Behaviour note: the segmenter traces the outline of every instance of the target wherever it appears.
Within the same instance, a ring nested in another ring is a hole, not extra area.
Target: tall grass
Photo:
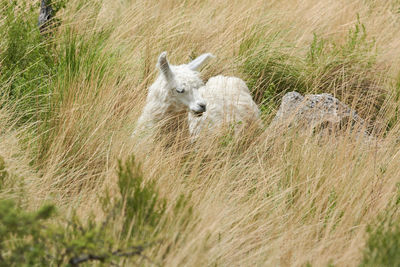
[[[400,18],[398,1],[256,1],[176,1],[93,1],[71,0],[57,14],[61,22],[49,39],[43,40],[35,26],[35,9],[23,18],[18,12],[0,18],[0,32],[12,34],[11,28],[25,18],[21,32],[27,35],[25,44],[36,45],[37,49],[16,49],[23,61],[10,58],[10,41],[0,40],[0,196],[16,200],[22,208],[35,209],[50,201],[61,211],[54,221],[62,222],[76,218],[98,226],[117,210],[120,217],[114,216],[106,231],[113,248],[122,247],[132,241],[155,241],[145,251],[145,259],[136,257],[117,261],[128,266],[134,262],[145,265],[188,266],[266,265],[299,266],[308,265],[353,265],[374,263],[364,256],[367,250],[379,254],[378,261],[390,255],[373,245],[397,238],[390,228],[366,231],[378,225],[385,210],[398,210],[399,156],[399,57],[400,41],[396,28]],[[181,129],[169,137],[160,136],[155,140],[130,138],[131,132],[144,104],[147,89],[157,75],[155,65],[157,57],[164,50],[168,51],[170,63],[182,64],[204,52],[211,52],[218,57],[201,72],[204,80],[217,74],[234,75],[245,79],[264,115],[265,130],[249,131],[237,137],[228,133],[190,144]],[[283,94],[293,90],[308,93],[330,92],[357,111],[370,122],[374,138],[365,139],[349,134],[315,136],[294,128],[276,132],[268,127]],[[40,96],[40,106],[30,95]],[[398,213],[393,213],[393,221],[398,220]],[[128,160],[133,153],[137,161]]]

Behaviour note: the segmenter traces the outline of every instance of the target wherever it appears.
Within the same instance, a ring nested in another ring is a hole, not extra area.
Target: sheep
[[[155,126],[160,126],[160,123],[165,125],[161,126],[164,130],[169,131],[176,130],[177,124],[181,117],[187,120],[187,112],[192,113],[199,116],[206,111],[206,103],[199,93],[198,89],[204,85],[198,71],[208,60],[214,57],[211,53],[206,53],[199,56],[188,64],[176,65],[170,65],[167,59],[167,52],[164,52],[159,55],[157,66],[160,72],[157,79],[149,88],[145,106],[135,128],[132,136],[136,136],[140,132],[146,129],[154,129]]]
[[[249,90],[244,81],[236,77],[228,77],[220,75],[209,79],[205,86],[201,87],[199,90],[202,97],[207,103],[207,110],[200,116],[196,116],[196,114],[189,113],[188,117],[189,129],[192,140],[196,140],[199,136],[200,132],[204,130],[210,130],[216,132],[221,128],[228,126],[233,126],[236,133],[244,127],[247,127],[252,124],[261,126],[260,113],[258,107],[252,98]]]

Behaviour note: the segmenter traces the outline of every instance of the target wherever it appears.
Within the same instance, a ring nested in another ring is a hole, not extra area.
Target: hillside
[[[38,26],[39,1],[20,0],[16,1],[0,0],[0,151],[0,266],[112,265],[179,266],[400,266],[400,138],[400,35],[400,1],[356,0],[299,1],[221,0],[142,0],[132,1],[74,0],[52,1],[56,16],[46,32],[40,34]],[[171,64],[183,64],[208,51],[216,56],[201,72],[204,81],[219,74],[241,77],[246,82],[261,112],[263,130],[249,130],[237,135],[228,130],[192,144],[183,127],[169,136],[161,135],[151,138],[130,138],[146,100],[147,89],[158,75],[157,57],[166,50]],[[275,131],[268,127],[277,112],[283,95],[291,90],[304,94],[329,93],[357,111],[367,123],[369,137],[360,137],[348,129],[330,134],[314,134],[295,127]]]

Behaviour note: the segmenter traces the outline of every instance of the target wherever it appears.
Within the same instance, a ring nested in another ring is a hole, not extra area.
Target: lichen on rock
[[[346,105],[330,94],[325,93],[319,94],[312,94],[303,96],[297,92],[293,91],[284,95],[281,105],[271,125],[274,126],[292,126],[290,125],[302,126],[313,130],[320,127],[325,128],[328,126],[331,128],[337,128],[341,129],[344,126],[349,126],[353,128],[356,126],[360,127],[365,124],[364,120],[357,114],[357,112]]]

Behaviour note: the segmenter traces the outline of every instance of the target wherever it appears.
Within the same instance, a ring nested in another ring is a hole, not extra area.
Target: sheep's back
[[[204,86],[199,89],[200,93],[207,103],[207,111],[200,117],[196,117],[190,114],[189,116],[190,130],[192,134],[197,135],[199,131],[203,128],[205,123],[207,124],[208,128],[217,128],[222,126],[239,125],[244,125],[259,120],[259,110],[251,96],[249,90],[244,81],[239,78],[233,77],[217,76],[209,79],[205,86]]]
[[[259,111],[251,96],[248,88],[243,80],[235,77],[216,76],[209,79],[209,80],[204,87],[200,88],[200,92],[207,103],[207,114],[210,120],[216,123],[227,123],[251,120],[259,118]]]

